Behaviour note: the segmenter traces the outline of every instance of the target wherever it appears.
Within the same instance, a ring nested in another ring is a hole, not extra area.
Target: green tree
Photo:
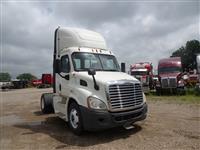
[[[0,82],[9,82],[11,79],[11,77],[9,73],[7,73],[1,72],[0,75]]]
[[[188,70],[189,68],[194,69],[198,68],[197,67],[196,60],[196,54],[199,54],[200,52],[200,42],[197,40],[190,40],[192,41],[187,41],[186,45],[173,52],[171,57],[181,57],[183,69],[185,70],[186,69]]]
[[[38,78],[30,73],[24,73],[19,75],[18,74],[17,79],[22,80],[30,81]]]

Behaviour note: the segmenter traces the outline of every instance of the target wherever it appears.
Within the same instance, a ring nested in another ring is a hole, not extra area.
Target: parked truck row
[[[158,63],[157,73],[156,75],[153,71],[153,65],[149,62],[143,62],[137,63],[130,65],[130,75],[131,75],[138,79],[141,83],[144,92],[147,93],[151,90],[155,89],[157,94],[160,95],[167,92],[178,94],[185,94],[185,89],[189,87],[194,87],[199,85],[200,81],[200,67],[199,69],[200,63],[200,54],[197,54],[196,61],[197,65],[197,69],[185,71],[182,69],[182,65],[181,58],[179,57],[175,57],[160,59]]]
[[[13,79],[10,81],[5,82],[4,80],[4,82],[0,82],[0,87],[2,90],[9,89],[20,89],[30,87],[47,88],[52,87],[53,81],[53,76],[49,73],[46,73],[42,74],[42,75],[41,79],[28,80],[23,79],[19,80],[21,79]]]

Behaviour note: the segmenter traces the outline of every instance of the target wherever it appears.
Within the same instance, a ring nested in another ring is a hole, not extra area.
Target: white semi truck
[[[88,30],[73,28],[64,28],[58,27],[55,32],[54,43],[54,55],[53,66],[54,80],[53,93],[44,93],[41,97],[41,109],[43,113],[55,112],[60,117],[69,123],[69,126],[75,134],[81,134],[85,129],[90,131],[106,129],[119,126],[123,126],[126,128],[131,128],[133,123],[145,119],[147,115],[147,108],[146,99],[141,87],[141,85],[139,81],[126,73],[120,72],[120,68],[114,54],[107,48],[103,37],[98,33]]]

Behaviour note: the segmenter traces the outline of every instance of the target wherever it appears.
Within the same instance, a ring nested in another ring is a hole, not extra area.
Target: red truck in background
[[[51,87],[51,86],[53,83],[53,78],[51,74],[45,73],[47,74],[42,74],[42,78],[40,79],[32,80],[32,85],[37,87],[40,88],[44,88]]]
[[[141,82],[142,86],[144,92],[147,93],[152,89],[154,88],[153,79],[153,67],[151,63],[149,62],[139,62],[141,63],[136,63],[131,65],[130,68],[130,74],[136,78]]]
[[[158,80],[156,84],[156,91],[158,95],[159,95],[165,92],[165,91],[169,91],[170,92],[184,94],[185,92],[185,88],[184,81],[182,77],[182,67],[181,58],[179,57],[173,57],[169,58],[161,59],[158,64]]]
[[[53,78],[51,74],[42,74],[42,84],[47,84],[51,85],[53,82]]]

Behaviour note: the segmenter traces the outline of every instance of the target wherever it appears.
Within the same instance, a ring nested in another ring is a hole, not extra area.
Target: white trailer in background
[[[46,93],[41,96],[41,109],[43,113],[54,111],[60,117],[69,123],[70,127],[75,134],[79,134],[84,130],[97,130],[110,128],[118,126],[123,126],[127,128],[132,128],[132,123],[145,119],[147,114],[147,108],[146,99],[141,87],[141,85],[139,81],[126,73],[120,72],[120,68],[114,55],[107,47],[103,37],[98,33],[91,31],[82,29],[70,28],[57,28],[55,32],[54,47],[54,66],[53,64],[54,80],[53,93]]]

